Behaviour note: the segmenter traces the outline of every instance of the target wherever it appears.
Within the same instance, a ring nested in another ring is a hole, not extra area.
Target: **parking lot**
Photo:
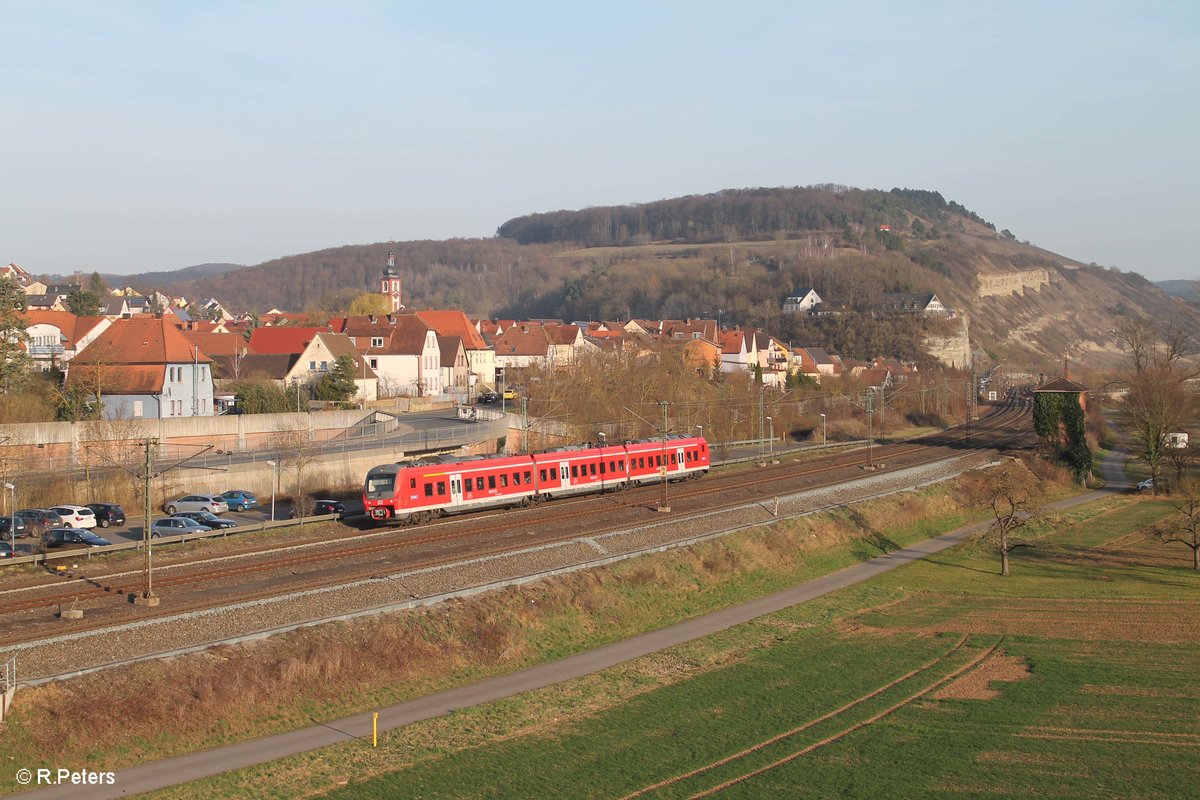
[[[125,507],[127,522],[125,526],[96,527],[92,530],[98,535],[115,544],[140,541],[143,537],[143,518],[141,513]],[[270,497],[264,500],[260,497],[260,506],[254,509],[240,512],[230,511],[220,515],[222,519],[227,519],[236,522],[238,527],[253,527],[270,520]],[[33,536],[25,538],[17,538],[15,555],[22,556],[41,552],[39,547],[40,537]],[[285,520],[290,518],[292,507],[289,502],[277,501],[275,509],[275,520]],[[345,501],[347,517],[362,515],[362,500],[352,500]],[[152,519],[156,520],[169,516],[160,508],[156,508]]]

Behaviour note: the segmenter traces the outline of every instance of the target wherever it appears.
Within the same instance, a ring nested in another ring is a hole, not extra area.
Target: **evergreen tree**
[[[25,385],[29,377],[30,361],[28,352],[24,346],[28,342],[27,325],[23,312],[26,307],[26,296],[20,284],[14,278],[0,278],[0,393],[16,393]]]
[[[66,299],[65,304],[68,311],[77,316],[95,316],[99,313],[100,295],[89,289],[76,288],[72,290]]]
[[[315,399],[325,401],[344,402],[357,394],[357,386],[355,382],[355,363],[352,357],[343,355],[338,357],[332,371],[318,379],[313,386]]]

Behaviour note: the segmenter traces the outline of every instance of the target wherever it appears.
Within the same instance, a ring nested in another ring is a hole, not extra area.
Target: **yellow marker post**
[[[373,747],[377,747],[378,741],[378,712],[373,712]]]

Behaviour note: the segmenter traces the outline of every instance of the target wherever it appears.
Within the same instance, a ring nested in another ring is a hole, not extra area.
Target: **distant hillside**
[[[699,243],[777,238],[828,230],[844,230],[856,225],[876,229],[881,225],[907,226],[915,215],[935,224],[951,223],[956,218],[967,219],[994,230],[994,226],[955,202],[947,202],[939,192],[895,188],[888,192],[827,185],[810,187],[740,189],[637,204],[531,214],[510,220],[499,227],[498,236],[516,239],[521,244],[563,242],[588,247],[673,242]]]
[[[972,344],[1011,364],[1058,363],[1064,350],[1097,365],[1120,358],[1110,335],[1122,315],[1164,318],[1193,311],[1137,274],[1089,266],[1023,242],[937,192],[903,189],[884,191],[827,186],[772,189],[743,189],[636,205],[527,215],[502,224],[499,238],[352,245],[276,259],[262,264],[171,285],[186,296],[215,296],[233,310],[288,309],[339,312],[356,292],[375,290],[389,250],[394,252],[408,308],[459,307],[474,317],[596,319],[720,317],[723,322],[761,325],[785,339],[840,348],[848,354],[901,353],[911,350],[912,326],[876,326],[868,339],[854,316],[819,320],[782,313],[782,298],[799,286],[813,286],[822,297],[869,316],[876,300],[885,291],[932,291],[959,313],[956,321],[936,327],[947,329],[969,319]]]
[[[206,263],[170,271],[157,271],[126,275],[107,275],[103,276],[110,286],[132,286],[137,288],[141,285],[149,285],[157,288],[175,285],[186,282],[210,277],[246,268],[246,265],[227,263]]]
[[[1155,284],[1167,294],[1173,297],[1178,297],[1190,301],[1200,299],[1200,281],[1183,279],[1178,279],[1174,280],[1157,281]]]

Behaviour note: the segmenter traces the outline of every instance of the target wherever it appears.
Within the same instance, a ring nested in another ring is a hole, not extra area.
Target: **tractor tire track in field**
[[[713,795],[784,765],[873,724],[916,701],[973,669],[993,655],[1004,641],[1004,637],[1000,637],[991,647],[945,676],[894,704],[877,713],[819,741],[809,745],[798,751],[764,766],[723,782],[713,787],[690,796],[688,800],[699,800]],[[956,647],[934,661],[930,666],[948,657],[962,645],[961,641]],[[766,746],[767,741],[746,751],[748,753]],[[923,667],[915,672],[920,672],[929,667]]]
[[[838,716],[850,710],[896,686],[934,667],[943,662],[961,649],[970,637],[963,635],[955,645],[937,657],[877,688],[819,717],[724,758],[684,773],[672,777],[624,796],[620,800],[631,800],[657,790],[703,774],[759,751],[811,728],[816,725]]]

